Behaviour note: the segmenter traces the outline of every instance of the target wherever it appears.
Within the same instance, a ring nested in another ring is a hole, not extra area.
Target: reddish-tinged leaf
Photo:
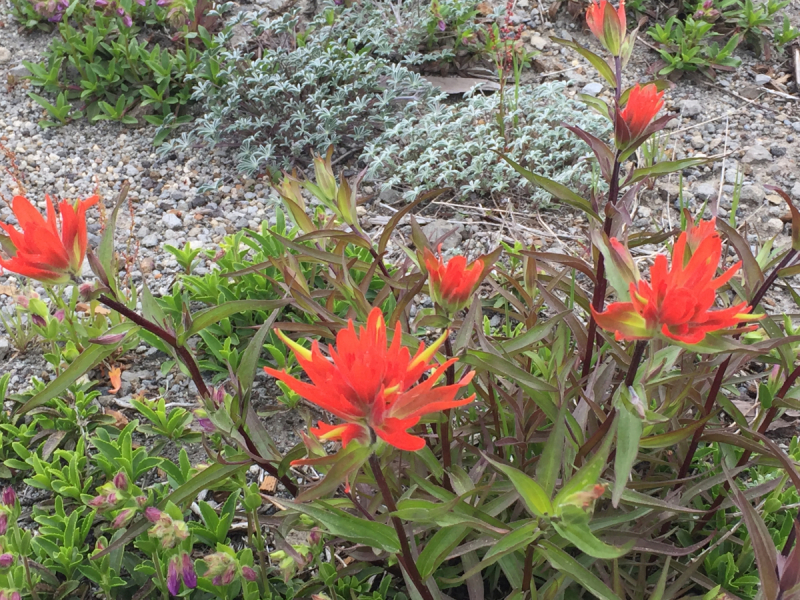
[[[795,206],[791,200],[790,196],[782,189],[776,186],[766,185],[765,188],[775,192],[784,199],[788,206],[792,216],[792,248],[795,250],[800,250],[800,211]]]
[[[378,245],[378,254],[382,256],[387,246],[391,236],[401,219],[420,203],[435,198],[445,192],[447,189],[437,189],[420,194],[416,199],[396,212],[391,218],[383,230]]]
[[[574,133],[590,146],[596,157],[602,173],[606,181],[610,181],[612,174],[614,162],[614,153],[607,144],[595,136],[576,126],[565,123],[561,125]]]
[[[727,237],[742,261],[747,289],[750,294],[753,294],[763,280],[764,276],[757,262],[750,249],[750,245],[738,232],[722,219],[717,219],[717,226]]]
[[[559,38],[551,37],[551,41],[572,49],[588,60],[599,73],[612,87],[616,87],[616,78],[611,67],[603,58],[574,42]]]

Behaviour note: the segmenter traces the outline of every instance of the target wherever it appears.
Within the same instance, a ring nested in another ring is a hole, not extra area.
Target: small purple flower
[[[200,429],[205,433],[215,433],[216,429],[212,422],[209,418],[197,418],[195,422]]]
[[[16,296],[15,300],[18,305],[24,308],[28,308],[30,300],[28,297],[21,295],[17,296]]]
[[[21,600],[21,596],[20,592],[17,591],[13,591],[10,596],[10,600]]]
[[[95,7],[98,7],[103,8],[107,7],[109,3],[108,0],[95,0]],[[92,284],[87,284],[90,285]]]
[[[65,317],[65,311],[62,309],[60,309],[55,312],[54,316],[59,323],[63,322],[63,321]]]
[[[132,25],[132,20],[130,16],[126,14],[122,19],[123,23],[126,27],[131,27]]]
[[[438,28],[441,32],[444,32],[446,29],[446,24],[444,20],[440,19],[437,24]]]
[[[170,5],[172,0],[158,0],[157,2],[157,6],[162,7]]]
[[[173,556],[170,560],[168,565],[167,586],[169,593],[175,597],[180,591],[181,580],[178,571],[178,556]]]
[[[0,516],[0,535],[4,535],[7,531],[8,527],[8,515],[5,513],[1,513]]]
[[[32,314],[31,317],[32,322],[36,325],[42,327],[46,326],[47,323],[46,323],[45,319],[40,316],[36,314]],[[52,19],[48,19],[49,21]]]
[[[145,516],[150,522],[154,523],[158,522],[161,517],[162,513],[160,510],[154,507],[149,507],[145,509]]]
[[[197,584],[197,578],[193,562],[189,554],[183,553],[181,558],[182,560],[182,576],[184,584],[187,588],[192,589],[196,588]]]
[[[10,507],[14,507],[16,500],[16,493],[12,487],[7,487],[3,490],[1,500],[3,505]]]
[[[0,568],[3,569],[9,568],[13,564],[14,560],[14,556],[9,553],[0,554]]]
[[[257,581],[257,574],[255,570],[248,566],[242,566],[241,571],[242,569],[242,575],[246,580],[251,581]]]

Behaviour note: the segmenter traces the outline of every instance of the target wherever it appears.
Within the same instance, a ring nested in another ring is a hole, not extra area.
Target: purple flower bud
[[[222,585],[226,585],[230,584],[233,580],[236,574],[236,566],[234,562],[222,575],[221,578]]]
[[[98,495],[91,499],[87,504],[91,507],[100,509],[102,507],[106,506],[107,500],[104,495]]]
[[[132,20],[130,16],[126,14],[122,19],[123,23],[126,27],[131,27],[132,25]]]
[[[440,19],[437,24],[439,30],[443,32],[446,30],[446,24],[444,20]]]
[[[46,326],[47,323],[46,323],[45,319],[40,316],[36,314],[32,314],[31,317],[32,322],[36,325],[42,327]]]
[[[308,540],[311,545],[315,545],[320,542],[322,538],[321,534],[319,530],[315,528],[310,531],[308,535]]]
[[[708,10],[712,8],[714,3],[713,0],[705,0],[702,6],[703,6],[703,9]]]
[[[57,319],[59,323],[63,322],[63,321],[65,317],[65,311],[62,309],[60,309],[56,311],[54,315],[56,319]]]
[[[168,6],[171,2],[171,0],[158,0],[157,2],[157,6],[161,7]]]
[[[124,491],[128,490],[128,480],[127,476],[124,471],[120,471],[114,476],[113,481],[114,486],[119,490]]]
[[[120,333],[118,334],[111,334],[100,336],[96,338],[89,339],[88,341],[95,344],[102,345],[114,345],[118,343],[128,335],[124,333]]]
[[[3,505],[11,507],[15,506],[16,498],[16,493],[12,487],[7,487],[3,490],[1,500]]]
[[[225,392],[224,385],[222,385],[217,388],[212,388],[211,397],[216,407],[220,407],[224,404]]]
[[[149,507],[145,509],[145,516],[150,522],[154,523],[158,522],[162,514],[160,510],[154,507]]]
[[[183,581],[186,587],[192,589],[196,588],[197,584],[197,578],[193,562],[188,553],[182,553],[182,575]]]
[[[116,492],[112,491],[107,494],[106,498],[106,502],[111,506],[112,506],[116,505],[119,499]]]
[[[242,566],[242,574],[245,579],[249,581],[257,581],[257,574],[255,570],[248,566]]]
[[[4,535],[7,531],[8,527],[8,515],[5,513],[1,513],[0,516],[0,535]]]
[[[95,6],[98,7],[103,8],[107,7],[109,3],[108,0],[95,0]],[[88,283],[86,284],[83,285],[92,285]]]
[[[9,553],[0,554],[0,568],[4,569],[9,568],[13,564],[14,560],[14,556]]]
[[[17,296],[16,296],[15,300],[18,305],[24,308],[28,308],[30,299],[28,297],[21,295]]]
[[[174,596],[179,594],[181,581],[178,572],[178,556],[173,556],[170,560],[168,565],[167,586],[169,593]]]
[[[135,513],[132,509],[124,509],[119,512],[112,522],[112,528],[116,529],[120,529],[126,525],[133,517]]]

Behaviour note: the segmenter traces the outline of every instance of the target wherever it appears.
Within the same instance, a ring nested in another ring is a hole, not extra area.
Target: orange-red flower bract
[[[424,252],[425,265],[429,275],[429,288],[431,297],[435,303],[444,308],[452,314],[464,308],[469,302],[472,295],[482,279],[484,264],[480,259],[468,264],[464,256],[455,256],[446,263],[441,257],[441,244],[439,250],[440,257],[438,259],[427,247]]]
[[[648,136],[652,133],[650,127],[664,103],[662,99],[664,91],[659,92],[656,84],[648,84],[642,87],[637,83],[631,90],[625,107],[617,110],[615,121],[615,143],[619,149],[625,148]]]
[[[722,251],[722,241],[718,235],[706,235],[687,262],[683,260],[687,249],[688,234],[683,231],[674,247],[671,268],[667,269],[667,258],[663,255],[658,255],[651,270],[651,281],[640,280],[637,284],[630,283],[631,302],[617,302],[610,304],[604,312],[591,311],[597,323],[603,329],[614,332],[617,340],[630,340],[649,339],[662,334],[666,338],[690,344],[701,342],[707,333],[734,327],[741,322],[761,318],[747,314],[752,310],[745,302],[726,309],[710,310],[715,302],[717,289],[731,279],[741,266],[741,262],[737,263],[720,276],[715,278]],[[708,234],[708,226],[702,223],[697,225]]]
[[[454,385],[434,386],[456,358],[442,363],[430,362],[447,334],[428,347],[421,343],[415,355],[411,356],[409,349],[401,344],[401,331],[398,323],[392,342],[388,346],[386,325],[380,310],[376,308],[370,312],[366,329],[362,327],[357,333],[351,320],[348,327],[338,332],[335,347],[329,345],[330,360],[321,353],[318,342],[313,342],[311,350],[306,349],[279,332],[280,337],[292,350],[312,383],[306,383],[278,370],[266,368],[266,372],[282,381],[301,396],[343,420],[344,424],[330,425],[320,422],[312,432],[322,439],[340,439],[345,447],[354,438],[367,445],[371,442],[371,430],[389,444],[402,450],[416,451],[425,446],[423,438],[409,434],[407,430],[417,424],[422,416],[473,402],[474,395],[459,400],[455,398],[459,390],[472,380],[472,371]],[[434,370],[422,383],[417,383],[423,373]]]
[[[46,195],[47,209],[46,220],[33,205],[23,196],[13,197],[12,209],[22,231],[3,223],[0,226],[8,235],[15,251],[9,260],[0,259],[0,265],[10,271],[50,284],[64,283],[70,280],[72,275],[79,275],[86,253],[87,246],[86,209],[100,201],[98,195],[78,202],[77,210],[70,202],[64,201],[59,203],[61,230],[59,235],[56,213],[50,197]]]
[[[586,17],[587,24],[593,34],[609,52],[615,56],[619,56],[626,33],[626,16],[624,6],[624,0],[620,0],[619,8],[615,10],[608,0],[600,0],[599,4],[593,0],[587,10]]]

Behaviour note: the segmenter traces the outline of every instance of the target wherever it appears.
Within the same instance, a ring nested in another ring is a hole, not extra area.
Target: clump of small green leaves
[[[369,164],[368,177],[380,180],[385,187],[400,187],[410,184],[405,197],[411,198],[423,191],[441,187],[453,187],[462,195],[512,192],[529,196],[534,202],[543,203],[549,196],[545,191],[530,187],[527,181],[507,163],[497,161],[497,152],[504,152],[514,161],[531,167],[562,184],[589,185],[591,168],[589,162],[579,160],[589,152],[589,148],[560,125],[563,121],[575,123],[599,136],[608,131],[607,122],[581,104],[568,98],[565,83],[548,83],[537,86],[521,86],[517,101],[511,96],[473,94],[463,105],[438,104],[430,112],[405,118],[365,149],[364,158]],[[498,114],[503,114],[503,129],[497,124]],[[505,102],[505,111],[499,111],[500,102]],[[504,130],[506,139],[500,133]]]
[[[663,63],[658,73],[662,75],[685,71],[699,71],[712,78],[718,70],[734,70],[742,62],[732,54],[741,41],[769,58],[773,45],[780,48],[800,36],[800,31],[793,27],[785,15],[779,28],[780,11],[788,6],[787,0],[768,0],[761,2],[750,0],[700,0],[693,11],[689,10],[684,16],[673,15],[663,24],[656,24],[647,31],[656,44]]]
[[[153,3],[121,2],[101,0],[95,4],[72,4],[63,14],[57,24],[59,36],[50,45],[41,63],[23,62],[29,71],[32,84],[47,93],[49,97],[31,93],[31,97],[50,115],[39,122],[42,127],[59,126],[84,117],[92,121],[113,120],[128,124],[147,122],[161,127],[162,132],[154,141],[160,143],[171,129],[190,120],[185,110],[190,99],[191,85],[185,80],[198,66],[202,50],[216,45],[211,32],[216,24],[218,12],[214,6],[202,0],[181,7],[180,13],[193,15],[191,19],[178,19],[179,25],[173,29],[176,0],[162,7]]]

